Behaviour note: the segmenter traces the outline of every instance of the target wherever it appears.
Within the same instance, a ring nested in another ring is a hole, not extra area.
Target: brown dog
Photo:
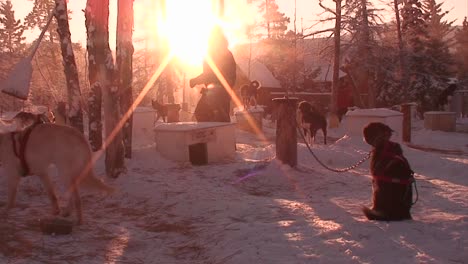
[[[302,129],[303,129],[304,135],[309,144],[315,143],[316,134],[318,130],[322,130],[325,146],[327,143],[327,123],[326,118],[315,109],[310,103],[306,101],[301,101],[298,106],[298,122]]]
[[[154,123],[155,123],[160,119],[158,118],[162,118],[163,122],[166,122],[166,120],[168,113],[168,107],[160,103],[156,100],[152,100],[152,106],[156,111],[156,115]]]
[[[366,217],[370,220],[394,221],[411,219],[410,209],[412,205],[412,188],[411,184],[414,182],[413,173],[407,160],[403,155],[402,149],[399,144],[389,140],[392,133],[392,129],[383,123],[375,122],[367,125],[363,131],[365,141],[373,147],[373,151],[371,157],[371,169],[373,188],[373,205],[371,209],[366,207],[362,209]]]
[[[53,213],[58,214],[60,210],[56,194],[52,183],[49,176],[49,166],[53,164],[56,168],[60,177],[64,180],[68,190],[72,196],[68,201],[66,208],[62,211],[62,215],[66,216],[70,214],[73,207],[75,207],[78,223],[82,223],[82,215],[81,202],[79,192],[79,186],[83,184],[101,190],[108,192],[113,192],[112,188],[105,185],[102,181],[95,177],[92,166],[92,153],[90,147],[83,134],[71,127],[47,123],[30,126],[23,131],[15,132],[9,132],[0,134],[0,159],[7,177],[8,201],[6,211],[14,207],[15,203],[18,184],[22,176],[33,175],[37,175],[41,180],[48,194],[50,200],[53,206]]]
[[[23,130],[28,127],[35,124],[46,123],[51,123],[55,122],[55,117],[52,112],[48,111],[44,113],[41,113],[37,114],[29,112],[23,111],[16,113],[12,118],[8,119],[3,119],[2,122],[10,127],[11,127],[10,131],[19,131]]]
[[[258,81],[254,80],[247,84],[242,85],[240,89],[242,99],[244,110],[248,110],[251,105],[256,107],[257,103],[257,92],[260,87],[260,83]]]

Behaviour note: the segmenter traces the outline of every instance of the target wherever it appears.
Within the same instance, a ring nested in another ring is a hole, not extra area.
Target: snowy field
[[[165,160],[155,149],[152,130],[140,127],[135,133],[135,150],[132,160],[128,160],[128,172],[115,180],[105,180],[119,190],[110,197],[82,190],[84,217],[85,224],[74,228],[72,235],[57,236],[45,235],[39,231],[38,221],[52,209],[38,178],[28,177],[22,181],[18,195],[18,205],[7,218],[0,216],[0,263],[227,263],[231,264],[266,263],[468,263],[468,134],[424,130],[421,121],[413,123],[413,142],[418,148],[402,146],[416,174],[419,199],[412,210],[414,220],[399,222],[379,222],[366,220],[359,210],[362,205],[370,206],[371,184],[368,162],[348,172],[334,173],[319,165],[301,141],[298,146],[298,167],[294,168],[279,164],[275,158],[274,127],[264,120],[264,133],[271,142],[262,142],[254,135],[237,130],[237,149],[235,159],[199,167]],[[364,157],[371,148],[360,138],[347,137],[340,128],[330,131],[331,145],[315,144],[312,150],[326,165],[337,168],[348,167]],[[5,176],[0,175],[0,205],[4,205],[6,199]],[[96,168],[98,175],[105,175],[102,158]]]

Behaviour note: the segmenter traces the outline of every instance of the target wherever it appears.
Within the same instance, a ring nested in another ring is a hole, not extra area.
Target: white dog
[[[74,128],[48,123],[31,126],[22,131],[4,133],[0,134],[0,159],[7,177],[8,201],[6,211],[14,207],[15,203],[18,184],[22,176],[31,175],[37,175],[41,180],[47,192],[53,207],[53,214],[60,214],[60,209],[53,185],[48,174],[49,167],[52,163],[57,168],[58,174],[65,182],[67,189],[71,196],[67,195],[68,199],[67,204],[62,213],[63,216],[68,216],[71,212],[72,207],[75,206],[76,216],[79,224],[82,223],[82,215],[81,202],[79,192],[79,185],[84,184],[110,193],[114,189],[104,184],[100,179],[95,177],[93,170],[92,157],[92,153],[88,143],[82,133]]]

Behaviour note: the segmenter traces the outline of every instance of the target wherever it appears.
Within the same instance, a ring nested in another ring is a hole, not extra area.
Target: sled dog
[[[152,100],[152,108],[156,110],[156,114],[154,122],[154,125],[161,117],[162,119],[165,124],[168,113],[168,107],[165,105],[160,103],[156,100]]]
[[[96,177],[93,171],[92,157],[92,153],[89,145],[82,133],[71,127],[47,123],[31,125],[22,131],[9,132],[0,134],[0,159],[5,172],[8,194],[8,198],[6,212],[10,209],[15,206],[16,194],[21,177],[31,175],[36,175],[40,178],[52,204],[54,214],[60,213],[64,216],[69,216],[74,206],[78,224],[82,223],[82,209],[78,186],[82,185],[105,191],[109,193],[113,191],[113,188],[109,187]],[[53,164],[56,167],[59,177],[63,180],[68,191],[66,196],[67,202],[65,208],[60,212],[59,204],[54,189],[54,187],[48,174],[49,166]]]
[[[258,90],[259,90],[261,86],[259,82],[255,80],[248,83],[250,84],[245,84],[240,87],[240,91],[244,110],[248,110],[251,106],[256,106],[257,104],[257,98]]]
[[[2,120],[5,125],[10,126],[8,127],[14,126],[13,130],[19,131],[25,129],[25,128],[34,124],[45,123],[51,123],[55,122],[55,117],[52,112],[38,113],[34,113],[23,111],[16,113],[12,118],[8,119],[4,119]]]
[[[310,103],[306,101],[301,101],[298,106],[297,116],[298,122],[300,126],[303,130],[304,135],[309,144],[315,143],[316,134],[318,130],[322,130],[325,146],[327,143],[326,139],[327,137],[327,123],[326,118],[313,107]]]

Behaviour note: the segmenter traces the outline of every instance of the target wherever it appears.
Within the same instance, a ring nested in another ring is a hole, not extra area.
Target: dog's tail
[[[106,184],[100,179],[95,176],[94,172],[90,172],[88,176],[84,178],[81,184],[85,187],[89,187],[88,188],[106,192],[107,194],[111,194],[115,192],[117,190],[116,189]]]

